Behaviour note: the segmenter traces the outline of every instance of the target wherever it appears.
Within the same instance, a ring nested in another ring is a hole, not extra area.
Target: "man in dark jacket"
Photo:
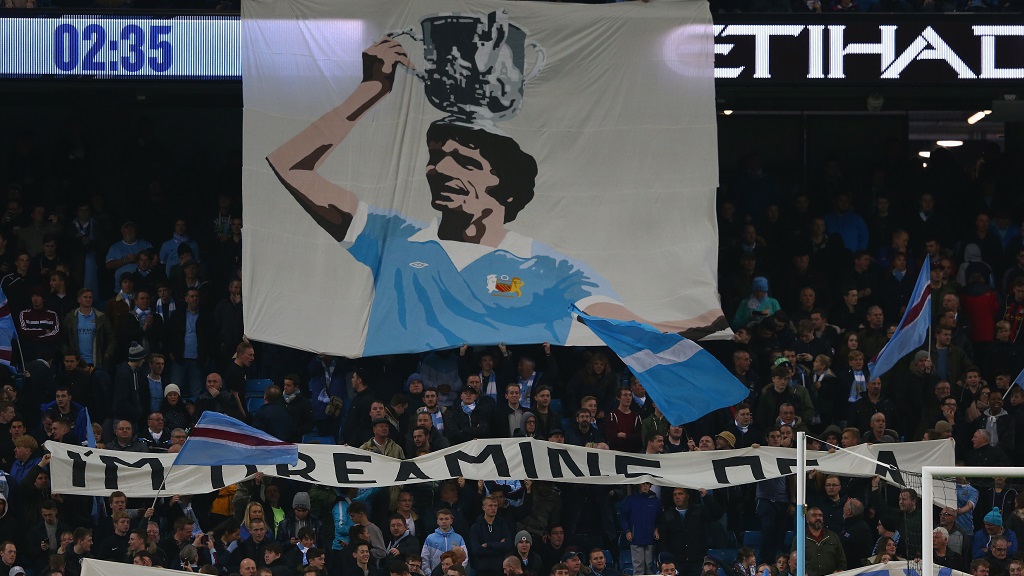
[[[144,424],[143,415],[149,413],[148,409],[144,411],[142,407],[150,405],[149,388],[144,367],[146,356],[145,348],[136,342],[132,342],[128,350],[128,361],[118,366],[115,378],[113,410],[113,419],[122,419],[130,421],[133,425],[138,426]]]
[[[711,532],[709,525],[720,518],[723,512],[713,496],[707,490],[699,489],[700,502],[691,502],[688,490],[684,488],[674,488],[672,492],[673,507],[663,512],[659,517],[658,526],[659,537],[658,546],[661,552],[669,552],[675,557],[680,573],[687,574],[697,573],[708,547],[708,536]]]
[[[821,509],[817,507],[810,507],[807,513],[807,519],[805,541],[806,572],[808,576],[823,576],[845,570],[847,566],[846,556],[838,535],[824,527],[824,516]],[[795,551],[797,543],[793,542],[793,548]]]
[[[512,536],[509,532],[507,526],[497,520],[498,500],[492,496],[485,496],[482,505],[483,513],[471,527],[469,544],[470,548],[469,556],[477,576],[502,576],[502,559],[513,550]]]
[[[216,347],[213,316],[200,307],[200,290],[191,288],[187,293],[185,310],[179,310],[171,316],[166,326],[165,351],[174,363],[172,380],[183,388],[184,395],[194,397],[198,396],[202,390],[202,375],[204,368],[209,365]]]
[[[265,404],[258,409],[253,418],[253,426],[277,438],[285,440],[293,437],[295,428],[290,415],[282,397],[281,389],[275,385],[271,385],[264,391],[264,398]]]
[[[870,528],[864,518],[864,505],[858,498],[847,498],[843,508],[844,519],[842,528],[839,534],[840,539],[849,568],[860,567],[864,565],[864,560],[870,556],[875,541]]]
[[[299,442],[302,436],[312,430],[314,425],[314,419],[311,401],[301,392],[299,376],[295,374],[289,374],[283,379],[282,388],[282,396],[294,428],[294,436],[290,441]]]
[[[470,387],[465,387],[460,391],[461,404],[453,407],[446,412],[449,421],[445,423],[445,433],[453,444],[465,442],[475,439],[489,437],[494,414],[490,404],[482,402],[477,402],[477,391]],[[498,558],[496,571],[501,572],[501,558]]]

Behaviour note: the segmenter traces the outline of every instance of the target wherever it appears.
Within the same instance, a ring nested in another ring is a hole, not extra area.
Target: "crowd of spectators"
[[[746,402],[673,426],[615,357],[600,349],[477,347],[354,361],[245,341],[241,310],[241,209],[229,193],[182,215],[141,202],[108,202],[104,194],[73,195],[66,190],[90,189],[88,181],[62,187],[63,196],[44,190],[50,166],[40,154],[33,163],[0,166],[6,185],[0,228],[0,282],[20,336],[14,357],[25,377],[4,382],[0,399],[0,562],[0,572],[78,576],[83,556],[226,575],[317,576],[444,575],[618,576],[619,572],[697,575],[713,570],[753,576],[762,561],[775,576],[795,573],[786,536],[795,526],[793,481],[786,478],[715,490],[460,479],[380,489],[346,490],[261,476],[207,495],[169,495],[153,504],[114,493],[103,501],[51,492],[45,442],[86,443],[91,435],[106,449],[139,452],[176,452],[204,410],[228,413],[284,439],[340,443],[398,458],[411,458],[475,438],[523,437],[626,452],[681,453],[766,446],[793,448],[797,431],[811,432],[813,449],[943,438],[955,440],[957,458],[969,465],[1020,465],[1024,459],[1024,389],[1011,383],[1024,364],[1024,248],[1018,165],[992,147],[968,170],[946,150],[933,151],[927,170],[899,154],[884,157],[863,179],[847,175],[840,160],[831,160],[804,190],[786,191],[750,156],[719,191],[720,285],[723,308],[737,335],[732,342],[707,344],[750,391]],[[878,479],[812,475],[807,519],[809,574],[819,575],[876,561],[920,557],[921,501],[914,489],[892,489]],[[1024,498],[1013,483],[957,481],[958,506],[939,511],[935,551],[946,563],[982,576],[1016,572],[1017,535],[1024,527]],[[931,264],[932,340],[878,379],[866,365],[891,336],[923,262]],[[253,402],[249,380],[273,379]],[[708,549],[736,549],[731,558],[708,558]]]

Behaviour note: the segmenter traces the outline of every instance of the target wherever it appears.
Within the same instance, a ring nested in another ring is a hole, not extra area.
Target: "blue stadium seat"
[[[791,549],[794,540],[796,535],[795,531],[787,531],[784,537],[782,551],[788,553]]]
[[[250,379],[246,381],[245,394],[246,398],[263,397],[265,390],[275,382],[271,379]]]
[[[741,536],[741,546],[749,548],[758,549],[761,547],[761,531],[744,531]]]
[[[330,436],[322,436],[314,434],[308,434],[303,436],[301,442],[308,444],[326,444],[328,445],[335,444],[335,439]]]
[[[258,409],[264,405],[264,400],[262,396],[257,397],[251,397],[246,399],[246,412],[251,415],[255,413]]]
[[[713,548],[707,550],[707,556],[714,558],[718,561],[720,567],[724,567],[731,566],[738,554],[738,549],[717,549]]]
[[[560,415],[564,415],[563,410],[562,400],[553,398],[550,403],[549,409],[555,412]]]

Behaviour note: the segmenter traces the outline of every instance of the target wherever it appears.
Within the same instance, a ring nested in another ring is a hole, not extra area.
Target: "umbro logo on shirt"
[[[428,266],[428,264],[423,262],[417,261],[415,262],[411,262],[409,265],[414,268],[420,269]]]

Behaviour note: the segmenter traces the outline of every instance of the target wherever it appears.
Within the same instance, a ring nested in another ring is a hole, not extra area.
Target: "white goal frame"
[[[933,505],[934,501],[934,476],[954,477],[993,477],[1000,476],[1024,478],[1024,467],[978,467],[956,466],[923,466],[921,470],[922,476],[922,532],[921,536],[922,556],[921,576],[932,576],[936,574],[932,549],[932,527],[934,523]]]

